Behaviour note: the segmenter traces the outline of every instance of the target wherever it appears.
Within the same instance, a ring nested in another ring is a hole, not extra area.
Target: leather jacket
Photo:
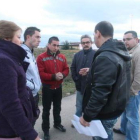
[[[122,42],[118,42],[117,40],[110,39],[105,42],[95,54],[93,60],[90,73],[91,73],[92,77],[92,79],[91,83],[87,85],[84,93],[83,102],[83,111],[84,113],[83,118],[87,121],[89,122],[94,119],[107,119],[116,118],[121,115],[125,108],[128,100],[129,99],[130,85],[130,62],[131,58],[125,46]]]

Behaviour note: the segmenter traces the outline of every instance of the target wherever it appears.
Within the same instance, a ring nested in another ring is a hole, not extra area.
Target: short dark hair
[[[114,30],[112,24],[110,22],[104,21],[102,21],[98,23],[95,27],[95,32],[98,30],[102,35],[104,37],[113,37]]]
[[[49,38],[48,43],[51,44],[53,40],[55,41],[59,41],[58,37],[54,36],[53,36]]]
[[[32,36],[35,32],[36,31],[40,32],[41,30],[35,27],[29,27],[25,30],[24,35],[24,41],[26,41],[26,36],[28,35]]]
[[[86,34],[84,35],[81,36],[81,41],[82,43],[82,39],[85,38],[89,38],[92,43],[92,40],[90,36]]]
[[[137,32],[133,31],[128,31],[123,34],[126,34],[131,33],[134,38],[135,38],[139,37],[137,36]]]

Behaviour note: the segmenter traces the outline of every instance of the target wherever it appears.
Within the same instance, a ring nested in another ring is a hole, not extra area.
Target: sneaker
[[[61,125],[54,125],[54,129],[55,128],[61,131],[62,132],[66,132],[66,130],[64,126],[60,124]]]
[[[73,124],[70,125],[72,126],[70,127],[75,128]]]
[[[122,133],[120,129],[113,128],[113,131],[116,133],[125,135],[123,132]]]
[[[50,137],[49,132],[50,131],[44,133],[44,140],[50,140]]]

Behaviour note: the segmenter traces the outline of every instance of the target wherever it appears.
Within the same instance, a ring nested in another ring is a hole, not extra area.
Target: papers
[[[88,136],[94,136],[92,137],[97,136],[104,138],[108,138],[108,136],[100,120],[94,120],[90,122],[90,126],[89,127],[85,127],[81,125],[79,121],[79,117],[75,115],[74,116],[74,120],[71,120],[73,125],[74,125],[75,129],[81,134],[84,134]]]

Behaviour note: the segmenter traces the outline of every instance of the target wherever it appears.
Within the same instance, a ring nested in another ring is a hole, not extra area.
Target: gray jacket
[[[130,54],[132,58],[131,63],[131,83],[130,94],[133,95],[137,95],[138,93],[139,90],[140,92],[140,44],[137,44],[136,46],[129,51],[129,55]]]

